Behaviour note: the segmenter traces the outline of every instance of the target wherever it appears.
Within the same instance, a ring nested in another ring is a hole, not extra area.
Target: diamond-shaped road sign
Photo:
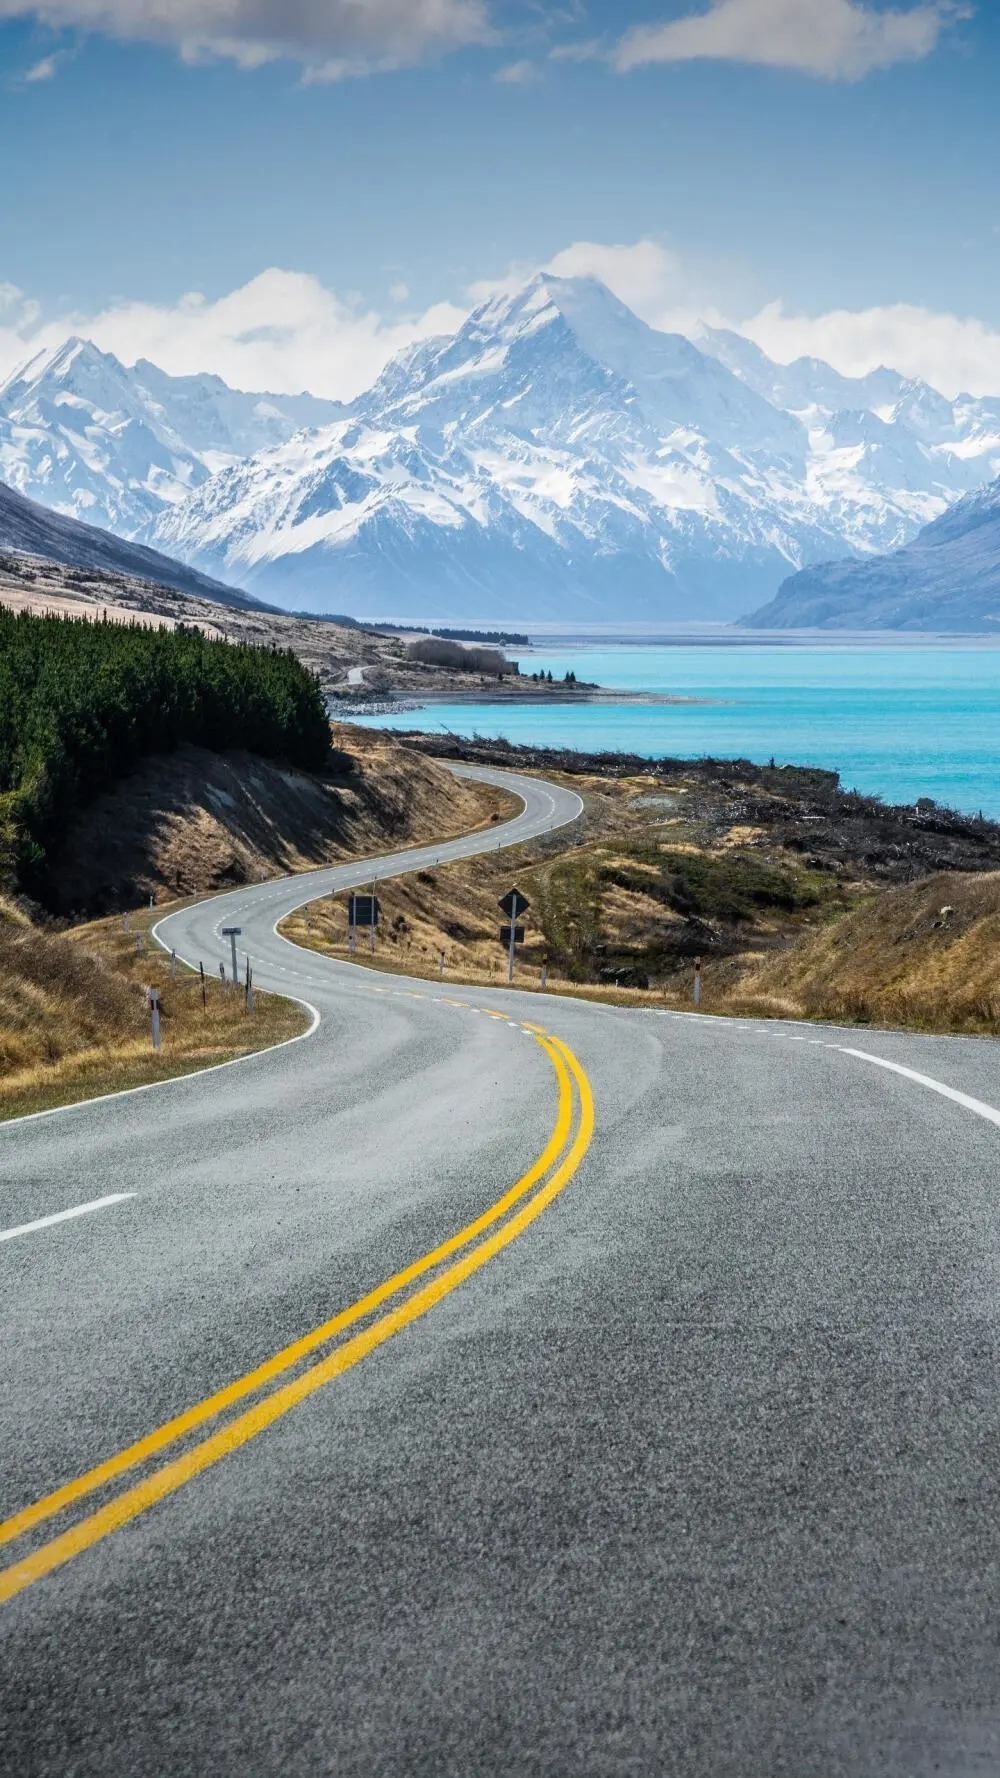
[[[499,900],[498,905],[510,920],[514,921],[529,908],[530,904],[527,897],[515,887]]]

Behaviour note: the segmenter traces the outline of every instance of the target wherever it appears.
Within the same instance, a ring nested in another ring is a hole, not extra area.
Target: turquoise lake
[[[964,811],[1000,818],[1000,646],[937,643],[924,645],[804,645],[550,646],[520,653],[522,672],[549,670],[560,679],[569,668],[580,678],[625,691],[648,691],[714,700],[694,705],[439,704],[396,715],[355,719],[368,725],[496,736],[537,744],[677,757],[714,756],[818,765],[839,771],[843,785],[901,803],[925,796]]]

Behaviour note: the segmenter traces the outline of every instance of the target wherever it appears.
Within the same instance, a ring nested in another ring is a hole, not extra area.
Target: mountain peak
[[[62,382],[83,372],[90,374],[94,372],[120,374],[125,369],[113,354],[104,353],[89,339],[73,334],[58,346],[44,349],[13,373],[5,387],[17,384],[27,387],[46,381]]]

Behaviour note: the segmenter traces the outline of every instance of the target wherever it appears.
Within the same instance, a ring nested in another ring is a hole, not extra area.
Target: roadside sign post
[[[373,954],[375,950],[375,932],[380,920],[380,903],[373,892],[371,896],[352,894],[349,899],[348,917],[349,921],[349,948],[351,955],[355,953],[358,928],[367,926],[369,931],[370,948]]]
[[[516,924],[518,917],[530,907],[527,897],[515,887],[499,900],[498,905],[508,918],[509,925],[501,929],[501,942],[506,942],[508,947],[508,982],[513,982],[515,969],[515,955],[516,945],[524,941],[524,929]]]
[[[234,990],[237,986],[239,978],[236,941],[237,937],[242,935],[242,928],[234,926],[221,929],[221,936],[230,938],[231,946],[232,974],[232,983]]]
[[[154,1050],[159,1050],[161,1046],[160,1011],[159,1002],[159,993],[157,989],[153,988],[148,991],[148,999],[151,1012],[152,1034],[152,1042]]]

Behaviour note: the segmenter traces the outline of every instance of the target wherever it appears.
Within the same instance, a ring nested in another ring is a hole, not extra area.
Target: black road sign
[[[515,887],[499,900],[498,905],[508,918],[516,920],[518,916],[527,911],[530,905],[527,897]]]
[[[359,927],[378,926],[380,917],[380,904],[377,898],[367,895],[352,895],[349,899],[349,925]]]
[[[511,940],[511,927],[509,925],[500,927],[500,942],[505,946],[509,947]],[[514,931],[514,944],[523,944],[525,935],[525,930],[523,926],[515,926]]]

